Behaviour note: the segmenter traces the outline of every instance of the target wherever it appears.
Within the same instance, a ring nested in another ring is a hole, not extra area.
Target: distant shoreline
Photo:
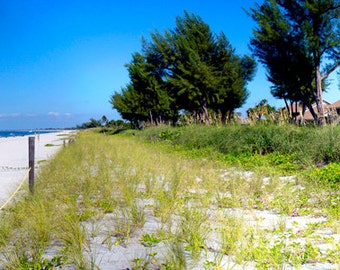
[[[27,136],[32,135],[43,134],[60,132],[62,130],[3,130],[5,131],[0,130],[0,138],[15,137]]]
[[[8,199],[12,193],[18,186],[20,182],[23,178],[28,168],[29,162],[28,136],[32,136],[36,135],[35,146],[35,155],[36,167],[39,167],[40,162],[48,160],[60,150],[64,145],[63,140],[67,138],[66,135],[70,135],[74,132],[62,130],[22,130],[7,130],[6,133],[15,132],[19,132],[20,136],[12,136],[0,138],[0,204]],[[5,131],[0,131],[1,136]],[[66,136],[60,137],[61,133]]]

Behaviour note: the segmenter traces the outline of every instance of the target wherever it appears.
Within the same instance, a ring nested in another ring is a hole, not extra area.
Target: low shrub
[[[314,169],[307,172],[306,173],[307,178],[308,178],[312,181],[317,182],[318,184],[330,186],[331,188],[340,190],[340,163],[331,163],[323,167]]]
[[[193,151],[203,149],[209,149],[209,152],[213,151],[225,155],[227,160],[234,159],[244,161],[243,158],[258,155],[265,156],[269,155],[269,163],[273,165],[277,165],[282,168],[286,167],[290,170],[303,167],[308,168],[315,166],[319,166],[333,162],[340,162],[340,127],[334,126],[328,126],[324,128],[291,125],[261,124],[254,125],[228,125],[221,127],[214,126],[196,125],[181,127],[160,126],[148,128],[136,134],[145,139],[150,140],[150,136],[156,137],[173,145],[181,146],[181,148]]]

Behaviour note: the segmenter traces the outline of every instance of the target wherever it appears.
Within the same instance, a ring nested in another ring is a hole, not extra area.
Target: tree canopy
[[[162,34],[157,31],[151,34],[151,41],[143,40],[141,53],[134,53],[132,61],[127,66],[131,81],[120,93],[116,92],[111,96],[110,104],[121,114],[122,118],[133,122],[144,121],[157,124],[166,121],[176,122],[180,113],[185,112],[191,114],[197,122],[204,122],[209,125],[210,114],[220,114],[223,120],[229,118],[235,109],[243,105],[248,95],[247,84],[252,78],[257,64],[251,56],[238,56],[223,33],[219,35],[214,34],[206,23],[198,16],[185,12],[184,17],[176,17],[176,27],[171,30],[167,30]]]
[[[340,66],[340,0],[334,0],[265,0],[262,5],[257,5],[249,12],[258,26],[253,30],[254,35],[251,40],[250,46],[254,54],[267,69],[268,79],[273,85],[272,94],[278,98],[284,99],[288,108],[287,100],[294,102],[301,102],[308,107],[313,116],[316,123],[324,123],[325,112],[324,114],[322,92],[327,84],[326,80],[329,75]],[[315,112],[312,105],[315,101],[318,110]]]

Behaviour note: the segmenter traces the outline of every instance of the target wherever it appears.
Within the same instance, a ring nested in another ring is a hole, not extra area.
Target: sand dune
[[[20,137],[16,137],[0,138],[0,206],[9,198],[13,191],[15,191],[18,186],[27,172],[28,168],[28,136],[22,136]],[[68,137],[60,136],[62,134],[68,134],[72,131],[63,131],[61,132],[41,134],[35,136],[35,162],[36,166],[39,166],[39,161],[46,160],[52,157],[63,145],[63,140]]]

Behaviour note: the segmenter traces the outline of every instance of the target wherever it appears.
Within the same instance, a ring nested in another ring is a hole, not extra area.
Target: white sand
[[[28,136],[16,137],[0,138],[0,206],[6,201],[17,188],[26,174],[28,169]],[[51,133],[36,135],[35,138],[35,166],[39,166],[39,161],[46,160],[52,157],[63,145],[63,139],[68,138],[60,135],[61,134],[67,134],[71,131],[63,131],[61,132]],[[46,146],[46,144],[53,144],[53,146]]]

